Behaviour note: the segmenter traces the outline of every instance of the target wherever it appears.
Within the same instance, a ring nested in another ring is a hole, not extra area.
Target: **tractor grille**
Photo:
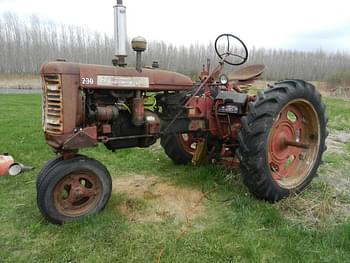
[[[43,128],[45,132],[56,134],[63,134],[63,115],[62,94],[61,79],[59,74],[55,74],[53,75],[45,75],[43,78],[43,121]]]

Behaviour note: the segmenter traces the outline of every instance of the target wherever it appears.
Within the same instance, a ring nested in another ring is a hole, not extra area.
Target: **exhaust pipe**
[[[123,0],[117,0],[117,4],[114,8],[114,33],[115,49],[115,53],[116,61],[114,58],[113,63],[113,65],[117,66],[117,65],[122,67],[126,66],[126,62],[125,58],[127,57],[126,46],[127,41],[126,20],[126,8],[123,4]]]

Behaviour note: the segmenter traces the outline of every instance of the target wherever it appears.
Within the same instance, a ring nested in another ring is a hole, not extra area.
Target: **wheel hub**
[[[272,147],[271,156],[273,160],[278,162],[282,162],[290,156],[292,149],[287,146],[286,141],[290,141],[295,140],[296,136],[294,128],[288,121],[281,121],[276,127],[272,137]]]
[[[55,204],[58,210],[63,214],[70,216],[78,216],[86,213],[91,210],[95,206],[99,196],[101,192],[101,184],[95,175],[91,174],[79,173],[75,173],[70,175],[63,178],[56,186],[54,190],[54,198]]]
[[[197,146],[197,141],[199,141],[195,138],[194,138],[193,134],[189,133],[185,133],[183,134],[179,134],[178,136],[179,142],[182,146],[183,148],[188,154],[193,155],[195,154]]]
[[[317,151],[318,147],[317,137],[318,131],[318,122],[317,117],[310,103],[303,100],[296,100],[291,102],[280,111],[272,127],[269,135],[268,150],[268,160],[271,174],[274,180],[279,184],[287,188],[292,188],[299,184],[307,175],[311,166],[311,162],[310,161],[314,159],[314,155]]]

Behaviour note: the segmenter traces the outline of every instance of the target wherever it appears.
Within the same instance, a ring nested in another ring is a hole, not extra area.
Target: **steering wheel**
[[[247,61],[248,57],[248,50],[246,46],[243,41],[236,36],[235,36],[231,34],[221,34],[216,38],[215,43],[215,51],[217,55],[218,55],[221,60],[222,58],[224,62],[230,65],[241,65],[245,63]],[[222,43],[222,42],[226,41],[226,45]]]

